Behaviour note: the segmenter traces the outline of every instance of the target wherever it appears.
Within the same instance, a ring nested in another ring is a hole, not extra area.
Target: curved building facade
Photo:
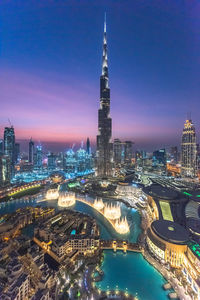
[[[180,267],[183,263],[184,259],[184,255],[187,250],[187,245],[189,238],[189,234],[187,230],[180,225],[176,223],[170,221],[162,220],[157,220],[153,222],[147,231],[147,243],[150,251],[159,259],[164,262],[169,263],[172,267],[176,267],[176,268]]]

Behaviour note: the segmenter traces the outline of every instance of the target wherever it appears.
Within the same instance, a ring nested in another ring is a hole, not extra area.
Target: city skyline
[[[200,124],[199,120],[200,72],[200,2],[188,0],[183,1],[99,0],[50,0],[18,0],[14,1],[2,0],[0,4],[0,94],[1,103],[0,120],[0,300],[76,300],[113,300],[164,300],[169,299],[200,300]]]
[[[81,6],[80,12],[74,3],[60,5],[62,9],[56,3],[30,4],[20,1],[21,5],[19,14],[19,4],[0,4],[4,11],[2,18],[2,26],[1,69],[2,75],[0,81],[3,104],[0,116],[1,129],[1,135],[9,117],[14,126],[17,140],[22,139],[30,140],[31,135],[35,142],[56,142],[62,145],[81,141],[89,136],[93,145],[95,143],[98,102],[98,79],[101,61],[102,22],[104,11],[107,10],[110,72],[111,79],[110,83],[112,102],[111,106],[113,122],[113,138],[128,139],[135,142],[135,149],[144,148],[148,150],[174,145],[180,145],[182,128],[188,111],[191,111],[198,138],[199,126],[198,122],[199,72],[198,68],[200,44],[197,38],[199,19],[198,15],[199,7],[196,3],[181,5],[175,4],[159,5],[154,1],[153,6],[149,7],[143,3],[129,4],[132,9],[131,13],[119,2],[116,6],[112,2],[108,5],[96,3],[88,9],[87,4]]]

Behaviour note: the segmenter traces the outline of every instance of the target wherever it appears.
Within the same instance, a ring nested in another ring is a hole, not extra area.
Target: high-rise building
[[[0,139],[0,155],[3,155],[4,153],[4,143],[3,139]]]
[[[197,176],[197,153],[196,134],[194,124],[193,125],[192,120],[186,120],[185,124],[184,125],[182,136],[181,151],[181,172],[182,176],[187,177],[191,177],[193,178]]]
[[[197,169],[199,169],[200,167],[200,146],[197,142]]]
[[[131,163],[131,161],[133,157],[133,142],[131,141],[125,141],[124,146],[124,159],[125,163]]]
[[[65,153],[61,152],[57,155],[56,164],[56,166],[59,168],[64,169],[65,167]]]
[[[36,147],[36,151],[34,157],[34,167],[38,168],[42,168],[42,160],[43,156],[42,147],[43,146],[39,145]]]
[[[177,146],[173,146],[172,148],[171,146],[170,153],[171,158],[175,164],[176,163],[178,162],[178,150]]]
[[[119,139],[114,139],[113,147],[114,159],[115,164],[121,164],[122,160],[123,144]]]
[[[33,164],[34,160],[34,142],[32,141],[32,137],[29,142],[29,155],[28,160],[29,158],[29,163]]]
[[[56,168],[56,158],[57,158],[55,154],[51,152],[51,154],[50,152],[47,156],[48,160],[48,169],[52,169],[52,170]]]
[[[146,159],[147,158],[147,154],[145,150],[141,150],[141,153],[142,159]]]
[[[11,179],[11,164],[10,157],[7,155],[3,155],[1,156],[0,157],[0,186],[3,187],[9,184]]]
[[[112,160],[113,158],[113,146],[111,141],[112,131],[112,121],[110,117],[110,91],[108,81],[109,81],[108,70],[107,46],[106,22],[106,19],[104,22],[103,49],[102,73],[100,77],[100,107],[98,111],[98,124],[97,147],[97,175],[103,177],[113,176]]]
[[[93,169],[94,165],[93,167],[93,157],[91,153],[89,154],[86,153],[86,171],[88,171],[92,169]]]
[[[166,168],[166,150],[164,149],[160,149],[158,150],[153,152],[152,162],[154,167],[161,167],[164,171]]]
[[[80,172],[84,172],[86,169],[86,157],[87,153],[82,147],[77,151],[76,155],[77,159],[77,171]]]
[[[17,163],[19,161],[20,157],[20,144],[19,143],[15,143],[15,163]]]
[[[4,154],[8,156],[9,156],[10,160],[11,172],[12,175],[14,173],[15,155],[15,138],[14,127],[12,126],[10,127],[5,127],[4,132]]]
[[[74,153],[73,149],[69,149],[66,153],[65,160],[65,171],[68,173],[76,173],[77,171],[77,161],[75,155],[75,151]]]
[[[15,145],[15,138],[14,127],[12,126],[10,127],[5,127],[4,132],[4,154],[9,156],[11,161],[11,165],[13,163],[14,165],[14,161]]]
[[[87,138],[86,147],[86,151],[89,156],[91,154],[91,150],[90,141],[89,137]]]

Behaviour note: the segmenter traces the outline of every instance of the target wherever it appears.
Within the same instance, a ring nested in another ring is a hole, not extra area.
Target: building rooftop
[[[53,246],[58,246],[60,247],[65,244],[67,240],[80,239],[92,237],[94,238],[99,235],[96,225],[96,221],[89,216],[81,213],[69,210],[65,210],[58,213],[54,216],[46,221],[41,223],[35,227],[35,235],[41,238],[46,241],[50,239]]]
[[[166,187],[164,187],[158,184],[152,184],[151,186],[145,187],[143,189],[144,193],[145,193],[153,197],[159,198],[159,199],[171,201],[174,200],[179,200],[180,198],[180,194],[174,190]]]
[[[157,220],[153,222],[152,222],[151,226],[154,233],[160,237],[160,238],[172,243],[177,244],[186,244],[189,240],[189,232],[183,227],[177,223],[171,221],[165,220]]]

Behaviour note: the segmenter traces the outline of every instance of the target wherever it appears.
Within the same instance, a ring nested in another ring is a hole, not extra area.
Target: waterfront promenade
[[[21,200],[14,200],[4,204],[5,205],[1,205],[1,213],[3,214],[12,212],[19,208],[29,206],[33,206],[33,207],[38,205],[35,198],[32,197],[28,198]],[[150,268],[148,273],[145,266],[144,276],[140,277],[147,281],[149,277],[153,277],[152,282],[152,286],[156,292],[154,296],[152,295],[151,299],[164,299],[165,292],[159,289],[162,285],[162,281],[159,275],[155,275],[154,267]],[[112,232],[107,230],[108,224],[109,223],[105,222],[105,226],[99,221],[99,225],[101,228],[101,242],[107,239],[111,242],[112,241],[117,241],[115,237]],[[119,289],[125,291],[126,286],[129,292],[135,294],[135,291],[138,291],[140,297],[145,297],[143,290],[139,291],[136,285],[137,281],[135,279],[130,283],[126,283],[124,287],[122,283],[122,285]],[[97,216],[92,214],[91,210],[89,209],[89,205],[82,205],[82,201],[77,201],[73,208],[74,209],[90,215],[93,217]],[[135,267],[135,262],[138,266],[138,270],[143,270],[144,264],[142,256],[137,256],[137,251],[130,261],[134,260],[134,263],[127,266],[132,266],[133,271]],[[131,236],[138,234],[138,230],[141,221],[138,217],[139,213],[131,210],[131,215],[134,216],[135,223],[134,224],[134,231],[131,231]],[[45,201],[40,204],[46,207],[53,207],[57,208],[57,201]],[[127,251],[127,255],[123,256],[121,247],[119,247],[116,253],[116,255],[120,254],[119,261],[124,257],[129,258],[127,257],[135,252]],[[100,295],[98,290],[94,295],[98,294],[99,300],[106,292],[107,288],[105,286],[105,292],[102,291],[103,284],[102,283],[101,291]],[[108,252],[114,256],[113,262],[117,259],[113,250]],[[127,268],[127,274],[130,274],[131,270]],[[124,278],[119,278],[119,283],[120,279],[123,283]],[[135,237],[132,242],[134,242],[138,239]],[[134,277],[134,273],[135,272],[131,273],[131,277]],[[131,240],[130,236],[127,237],[128,241]],[[110,287],[110,291],[111,290],[117,286]],[[105,273],[109,276],[109,271]],[[98,215],[96,220],[99,220]],[[143,221],[143,215],[141,216]],[[104,244],[105,248],[107,246]],[[111,262],[109,260],[109,265]],[[90,276],[87,277],[90,279]],[[110,283],[107,284],[110,285]]]
[[[137,243],[131,243],[127,241],[117,240],[101,240],[100,243],[100,248],[103,250],[112,250],[115,252],[119,250],[123,251],[125,254],[127,251],[143,253],[143,248]],[[51,250],[51,243],[40,242],[36,237],[33,237],[33,241],[40,247],[42,248],[45,253],[47,253],[55,260],[59,263],[61,263],[61,259]]]

